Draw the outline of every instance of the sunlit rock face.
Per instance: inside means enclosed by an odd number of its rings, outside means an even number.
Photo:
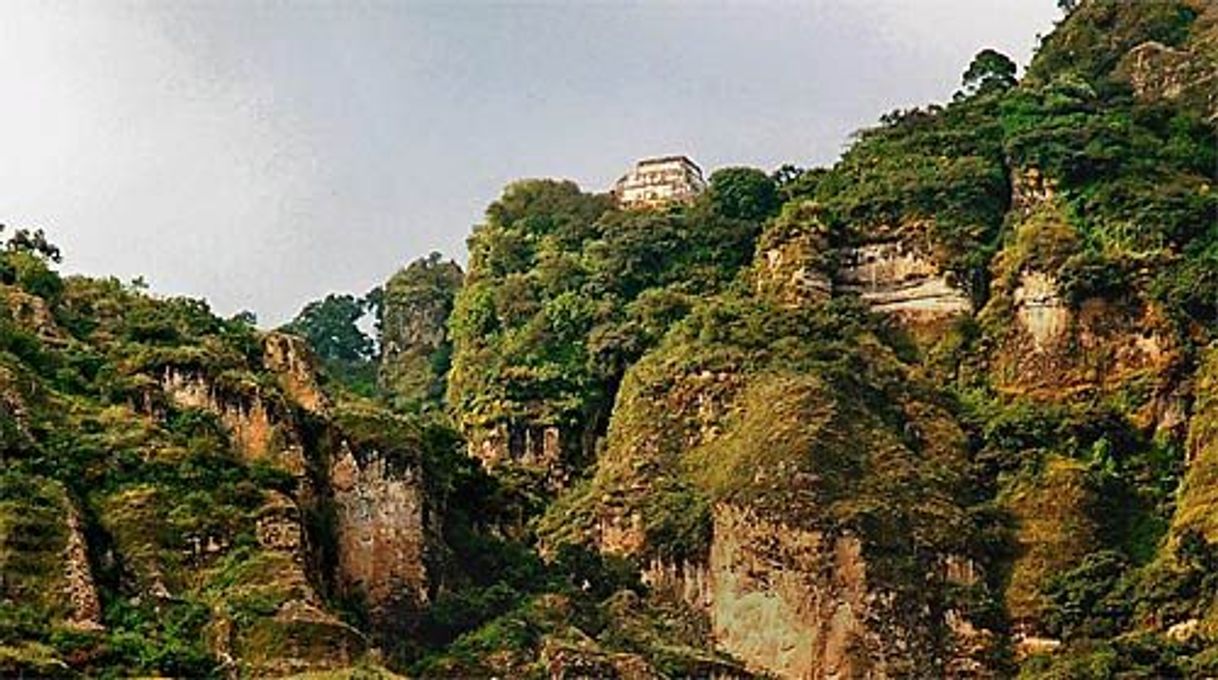
[[[425,563],[426,536],[421,472],[416,464],[404,464],[389,460],[378,451],[353,451],[344,441],[333,459],[329,475],[336,515],[338,578],[340,587],[350,595],[362,597],[379,627],[399,630],[410,626],[412,619],[428,601],[427,578]]]
[[[269,402],[257,389],[243,390],[226,389],[201,372],[170,367],[162,373],[160,383],[162,390],[171,403],[180,408],[197,408],[216,415],[226,430],[235,449],[248,461],[268,458],[300,477],[304,476],[306,466],[304,450],[299,433],[288,415],[278,410],[274,402]]]
[[[1170,402],[1169,368],[1179,360],[1179,353],[1169,339],[1166,322],[1154,307],[1136,300],[1110,300],[1094,297],[1072,306],[1061,297],[1059,280],[1050,273],[1027,271],[1020,274],[1015,288],[1010,291],[999,290],[990,310],[1009,309],[1013,316],[1012,322],[1003,326],[1002,337],[992,357],[996,384],[1004,390],[1052,395],[1072,390],[1099,388],[1112,389],[1144,375],[1162,384],[1163,398],[1169,400],[1155,406],[1161,416],[1178,425],[1179,415],[1172,416],[1173,406]]]
[[[323,393],[317,379],[317,361],[306,341],[298,337],[283,333],[273,332],[267,334],[263,340],[263,363],[276,377],[278,383],[289,399],[307,411],[316,414],[324,413],[330,406],[328,397]]]
[[[933,259],[929,253],[903,239],[869,243],[840,249],[837,253],[838,266],[833,283],[834,295],[856,295],[875,311],[884,315],[903,328],[922,346],[934,345],[954,320],[972,313],[972,304],[967,294]]]
[[[758,673],[809,680],[867,677],[930,677],[938,674],[946,654],[926,634],[936,625],[901,608],[898,595],[869,583],[867,561],[860,538],[798,528],[760,518],[750,511],[724,504],[714,508],[714,536],[707,561],[672,564],[654,560],[643,576],[650,587],[662,595],[680,601],[708,616],[717,645]],[[949,612],[945,626],[957,639],[973,644],[973,652],[988,650],[989,634],[976,628],[958,613]],[[951,677],[986,677],[981,663],[963,657],[952,666]],[[955,672],[967,669],[975,675]]]
[[[1021,275],[1019,286],[1014,290],[1013,297],[1019,324],[1031,339],[1033,347],[1038,351],[1043,351],[1055,346],[1068,330],[1071,319],[1071,313],[1058,293],[1058,284],[1055,277],[1039,272],[1029,272]]]

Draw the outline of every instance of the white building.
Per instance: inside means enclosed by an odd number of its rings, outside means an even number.
[[[621,207],[653,207],[673,202],[688,202],[705,190],[706,184],[699,166],[685,156],[668,156],[640,160],[635,167],[616,182],[612,192]]]

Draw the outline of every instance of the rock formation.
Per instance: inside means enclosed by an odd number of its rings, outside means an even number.
[[[332,460],[329,476],[336,513],[338,576],[340,588],[364,599],[381,634],[409,629],[413,620],[428,602],[428,580],[424,559],[428,534],[424,511],[425,501],[418,464],[393,463],[377,450],[354,451],[344,442]]]

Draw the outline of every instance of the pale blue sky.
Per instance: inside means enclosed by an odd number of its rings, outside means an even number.
[[[1054,0],[808,0],[804,2],[606,2],[602,3],[400,2],[115,2],[107,0],[2,0],[0,10],[0,222],[46,228],[66,253],[65,269],[128,279],[143,274],[156,292],[207,297],[221,314],[252,308],[266,326],[286,320],[305,302],[331,291],[364,292],[411,259],[435,249],[464,259],[464,238],[503,184],[520,177],[568,177],[588,189],[603,189],[639,156],[686,152],[709,170],[724,165],[828,164],[838,156],[852,131],[871,124],[886,110],[948,99],[973,53],[990,46],[1024,63],[1058,15]]]

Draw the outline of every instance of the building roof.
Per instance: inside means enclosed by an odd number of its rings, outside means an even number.
[[[687,156],[683,155],[671,155],[667,156],[661,156],[642,159],[636,163],[636,167],[652,164],[657,164],[676,161],[685,163],[697,169],[701,173],[701,168]]]

